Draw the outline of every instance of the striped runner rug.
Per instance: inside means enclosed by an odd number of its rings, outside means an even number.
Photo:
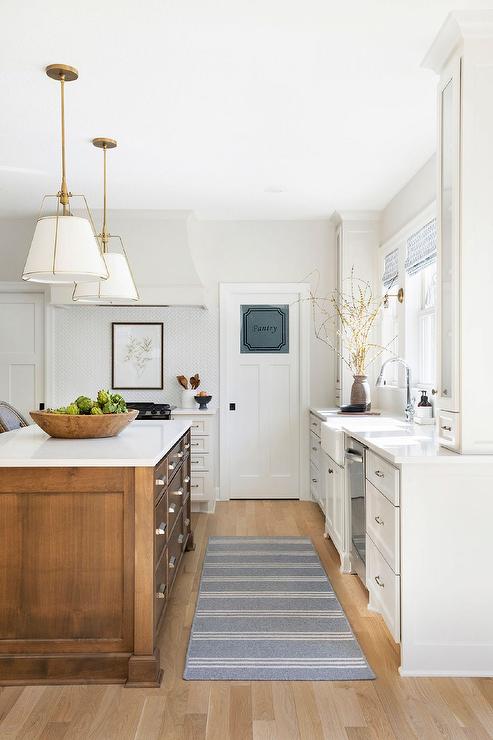
[[[209,540],[204,562],[198,598],[188,649],[184,674],[185,680],[341,680],[370,679],[375,677],[362,652],[310,539],[296,537],[214,537]]]

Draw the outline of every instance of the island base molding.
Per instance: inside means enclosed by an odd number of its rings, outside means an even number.
[[[118,683],[130,687],[158,687],[163,676],[157,642],[174,584],[178,578],[185,553],[193,547],[190,486],[190,434],[188,430],[154,467],[72,467],[0,468],[0,666],[0,685],[39,684]]]

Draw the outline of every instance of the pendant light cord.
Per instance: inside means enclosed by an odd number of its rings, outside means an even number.
[[[66,169],[65,146],[65,105],[64,94],[65,74],[60,74],[61,90],[61,151],[62,173],[62,178],[60,194],[60,202],[63,207],[63,215],[69,215],[69,196],[66,181]]]
[[[104,185],[103,202],[103,220],[102,235],[103,253],[107,252],[107,246],[108,238],[106,218],[107,204],[107,147],[106,143],[103,147],[103,181]]]

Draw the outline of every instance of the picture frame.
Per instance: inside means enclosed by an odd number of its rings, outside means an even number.
[[[112,322],[112,388],[116,390],[162,390],[164,386],[163,353],[163,322]]]

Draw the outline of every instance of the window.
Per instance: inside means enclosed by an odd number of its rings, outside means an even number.
[[[437,283],[436,260],[436,222],[433,209],[429,209],[412,224],[406,228],[389,244],[382,247],[382,293],[396,294],[399,287],[404,287],[404,304],[400,305],[395,298],[391,298],[387,308],[382,311],[381,334],[381,344],[388,348],[382,355],[383,360],[394,355],[402,356],[411,367],[413,387],[428,389],[436,383],[436,291]],[[395,387],[402,384],[401,369],[389,367],[386,376],[387,385]]]

